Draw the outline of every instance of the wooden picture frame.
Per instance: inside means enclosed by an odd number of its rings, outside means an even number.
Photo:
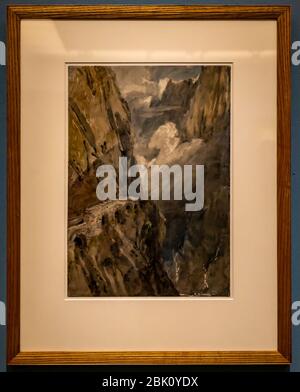
[[[8,6],[8,36],[7,40],[8,52],[8,155],[8,202],[7,245],[8,260],[7,277],[7,361],[8,365],[43,364],[289,364],[291,360],[291,326],[290,322],[291,294],[291,230],[290,207],[290,6],[284,6],[79,6],[53,6]],[[27,19],[87,20],[105,19],[110,20],[117,19],[152,20],[157,19],[180,20],[273,20],[277,22],[277,78],[278,82],[277,95],[277,236],[278,314],[278,351],[170,351],[100,352],[20,352],[20,179],[21,175],[20,158],[20,31],[21,21]]]

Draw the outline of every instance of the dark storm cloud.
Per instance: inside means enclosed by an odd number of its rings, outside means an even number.
[[[156,81],[158,81],[163,78],[169,78],[177,81],[191,78],[195,78],[199,76],[202,67],[200,66],[175,66],[173,65],[169,66],[165,65],[167,66],[156,67],[158,66],[151,66],[149,67],[151,80]]]
[[[180,66],[173,65],[149,66],[134,65],[130,66],[111,66],[116,75],[118,85],[123,95],[126,97],[132,92],[154,96],[158,94],[159,90],[158,84],[160,80],[167,78],[176,81],[184,80],[192,78],[197,78],[201,72],[202,66],[188,66],[184,65]]]

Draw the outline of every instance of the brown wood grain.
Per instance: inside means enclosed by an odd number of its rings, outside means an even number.
[[[8,264],[7,271],[7,361],[9,365],[50,364],[288,364],[291,360],[291,241],[290,194],[290,20],[290,7],[286,6],[108,6],[30,6],[8,6],[7,44],[8,92],[7,98],[8,110],[8,176],[7,249]],[[278,65],[277,116],[278,125],[277,138],[277,235],[278,281],[278,351],[189,351],[159,352],[155,351],[121,352],[20,352],[20,170],[20,23],[22,19],[61,19],[65,20],[92,19],[124,19],[221,20],[277,20]]]
[[[10,6],[11,11],[17,14],[19,18],[24,19],[125,19],[193,19],[224,20],[243,19],[256,20],[261,19],[265,20],[276,19],[281,16],[284,7],[280,6],[213,6],[197,5],[193,6],[185,5],[168,6],[158,5],[131,5],[127,6],[121,5],[84,5],[80,6],[64,5],[50,5],[32,6],[28,5],[22,6]]]
[[[8,203],[7,214],[7,317],[7,360],[9,361],[20,352],[20,25],[18,15],[10,10],[8,12],[8,21],[7,60],[7,97],[8,111],[7,159],[8,170],[7,185],[7,199]]]
[[[291,117],[291,111],[290,60],[291,56],[290,49],[291,36],[290,35],[290,13],[287,8],[280,16],[277,21],[277,65],[278,69],[277,74],[277,257],[278,313],[278,351],[291,362],[291,176],[290,165],[291,143],[290,139]]]
[[[165,352],[153,351],[145,351],[125,352],[120,352],[32,352],[20,353],[11,360],[10,364],[17,365],[30,365],[34,364],[38,365],[47,364],[132,364],[204,364],[208,365],[221,364],[271,364],[288,364],[288,360],[278,352],[274,351],[239,351],[231,352],[217,351],[213,352],[205,351],[196,351],[192,352],[182,351]]]

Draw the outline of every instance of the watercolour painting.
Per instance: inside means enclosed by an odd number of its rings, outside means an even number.
[[[227,64],[71,64],[67,66],[68,78],[68,195],[67,292],[70,297],[229,297],[231,284],[230,269],[230,152],[231,118],[231,66]]]

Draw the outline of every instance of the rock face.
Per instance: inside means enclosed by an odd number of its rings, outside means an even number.
[[[191,102],[190,107],[184,119],[184,127],[186,131],[186,135],[187,139],[198,137],[208,140],[217,132],[222,132],[226,127],[230,110],[230,68],[222,66],[205,66],[203,69],[198,79],[195,84],[195,92]]]
[[[151,96],[138,86],[137,93],[128,91],[125,101],[116,81],[126,77],[126,70],[121,66],[116,79],[117,67],[99,66],[75,66],[69,68],[69,185],[68,212],[68,296],[107,296],[229,296],[230,290],[230,66],[198,66],[197,77],[191,76],[180,81],[169,79],[162,93]],[[187,213],[184,208],[186,200],[156,201],[110,201],[100,202],[96,197],[97,178],[95,169],[102,164],[112,164],[117,170],[120,156],[126,156],[130,166],[140,159],[146,164],[205,165],[205,187],[204,208],[200,211]],[[144,83],[155,90],[157,85],[151,80]]]
[[[98,203],[95,191],[97,184],[95,169],[102,164],[111,164],[117,168],[119,156],[123,155],[132,160],[132,152],[133,140],[130,127],[130,113],[127,104],[122,98],[116,83],[114,74],[109,67],[74,66],[69,68],[69,187],[69,214],[76,214],[90,205]]]
[[[149,106],[142,109],[140,107],[136,108],[135,101],[132,97],[129,97],[129,105],[132,116],[132,124],[136,131],[141,134],[139,136],[147,140],[152,136],[154,131],[168,122],[172,122],[176,125],[179,132],[181,132],[183,119],[190,106],[190,102],[194,94],[196,85],[192,78],[181,81],[174,81],[170,78],[160,98],[156,96],[151,98]],[[181,134],[183,140],[185,137],[185,133]],[[147,157],[147,149],[143,152]]]
[[[165,231],[164,220],[155,204],[151,202],[118,201],[101,204],[88,208],[82,216],[78,217],[79,221],[69,228],[69,244],[68,249],[69,253],[68,274],[69,279],[68,290],[69,296],[174,296],[179,295],[162,267],[161,249]]]
[[[185,213],[181,202],[173,202],[173,206],[165,203],[160,203],[160,208],[166,218],[166,237],[163,248],[164,256],[167,261],[168,273],[178,291],[183,295],[229,296],[230,292],[230,71],[229,67],[210,66],[204,67],[197,81],[190,106],[183,119],[181,127],[183,140],[194,140],[199,137],[204,140],[199,146],[197,150],[193,150],[192,155],[187,152],[180,164],[205,164],[205,194],[204,209],[199,212]]]
[[[163,92],[161,99],[153,99],[150,106],[153,107],[165,107],[172,106],[176,107],[184,112],[188,109],[190,105],[190,101],[194,93],[195,87],[194,81],[191,79],[180,81],[174,81],[170,79],[167,84]]]
[[[110,201],[101,203],[96,197],[96,169],[101,164],[110,164],[117,168],[119,156],[127,156],[130,165],[134,163],[133,152],[133,139],[130,122],[130,114],[127,104],[122,97],[115,81],[115,76],[110,67],[76,66],[69,69],[69,177],[68,220],[68,296],[141,296],[178,295],[178,294],[162,265],[161,252],[162,241],[164,237],[164,220],[155,204],[151,202],[122,202]]]

